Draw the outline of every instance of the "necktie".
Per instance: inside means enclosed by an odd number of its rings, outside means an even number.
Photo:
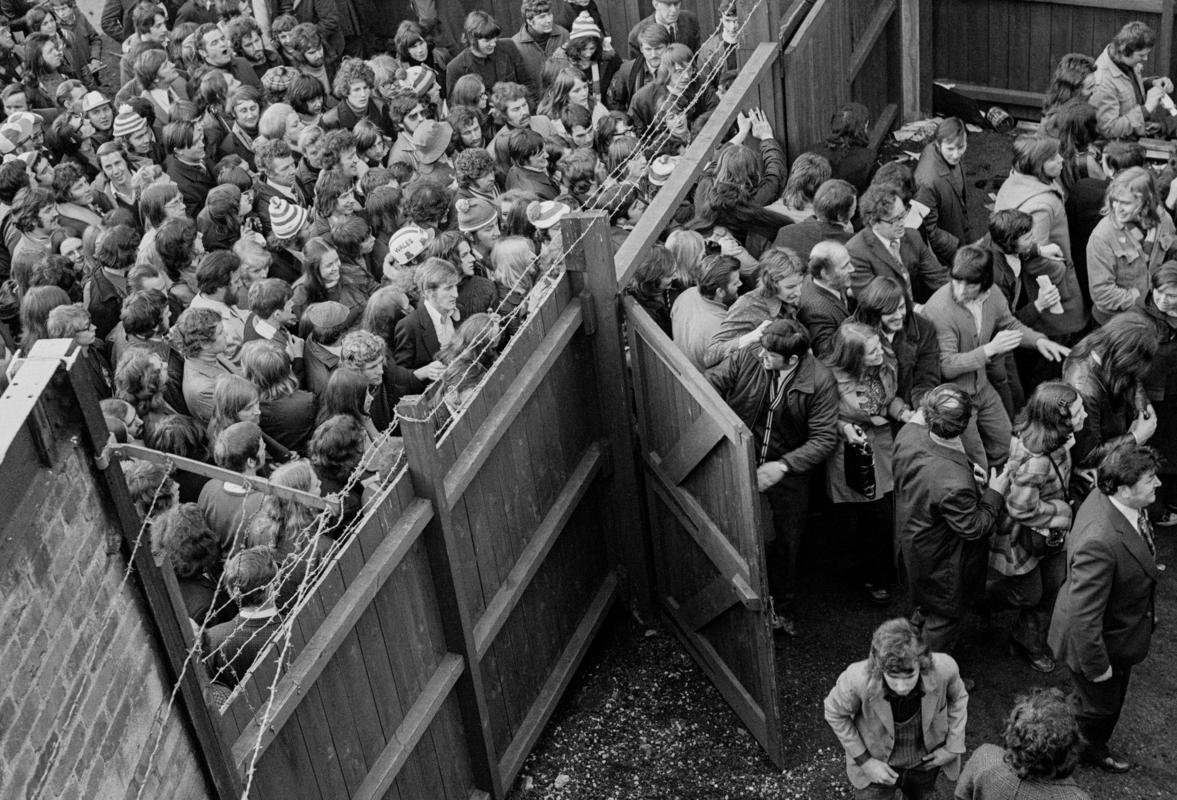
[[[677,42],[677,25],[673,23],[666,26],[670,36],[672,42]]]
[[[897,240],[892,240],[889,244],[889,250],[894,259],[900,266],[904,267],[900,249],[900,242]]]
[[[1155,557],[1156,553],[1151,521],[1149,519],[1145,510],[1140,510],[1138,517],[1138,525],[1140,533],[1146,544],[1151,555]]]

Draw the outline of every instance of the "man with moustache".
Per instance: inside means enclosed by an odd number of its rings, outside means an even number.
[[[702,262],[698,285],[686,288],[675,300],[671,309],[672,332],[673,340],[697,369],[705,371],[704,356],[707,345],[723,321],[728,309],[737,299],[740,286],[740,262],[731,255],[714,254],[705,257]]]

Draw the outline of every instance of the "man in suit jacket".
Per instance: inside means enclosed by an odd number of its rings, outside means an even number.
[[[823,358],[831,352],[838,327],[848,318],[852,310],[852,302],[846,294],[854,270],[850,256],[844,245],[835,241],[822,241],[814,247],[808,261],[809,275],[802,284],[797,318],[809,330],[812,350],[817,357]]]
[[[894,186],[887,184],[869,186],[860,201],[861,216],[866,227],[850,239],[847,246],[854,263],[853,290],[858,292],[876,276],[893,277],[906,287],[909,296],[918,304],[925,303],[932,293],[948,282],[947,270],[940,263],[918,232],[905,227],[908,208]]]
[[[924,314],[937,330],[942,375],[970,393],[976,412],[976,421],[989,465],[1002,466],[1008,457],[1011,432],[1011,420],[990,378],[987,368],[995,358],[1003,368],[1003,356],[1018,347],[1034,348],[1046,359],[1059,362],[1069,353],[1068,349],[1026,326],[1013,315],[1003,294],[993,290],[993,265],[991,252],[976,245],[968,245],[957,252],[951,274],[951,282],[937,290],[924,307]]]
[[[1056,600],[1048,641],[1057,658],[1067,661],[1080,704],[1076,716],[1086,744],[1082,758],[1108,772],[1126,772],[1130,763],[1112,754],[1107,745],[1119,718],[1133,667],[1147,656],[1155,620],[1155,591],[1159,575],[1152,532],[1146,510],[1155,500],[1160,481],[1157,476],[1158,456],[1148,447],[1126,444],[1111,450],[1100,463],[1098,485],[1080,507],[1067,540],[1067,579]]]
[[[961,755],[965,752],[968,694],[955,660],[946,654],[929,652],[915,625],[903,618],[886,621],[874,632],[869,658],[847,666],[824,702],[824,715],[845,750],[847,774],[859,797],[895,798],[897,792],[916,800],[932,793],[940,768],[954,781],[959,774]]]
[[[972,403],[967,392],[953,384],[942,384],[926,394],[921,404],[922,424],[913,421],[902,427],[895,439],[893,460],[896,537],[911,597],[913,615],[923,619],[923,633],[931,651],[951,652],[957,642],[969,601],[979,600],[984,588],[966,568],[978,553],[987,551],[986,540],[994,531],[1009,482],[1009,472],[987,476],[966,455],[960,438],[972,415]]]
[[[629,53],[630,58],[637,58],[642,55],[639,39],[639,35],[642,29],[651,24],[661,25],[670,35],[671,43],[680,43],[686,45],[694,54],[699,48],[702,40],[699,22],[694,13],[681,10],[681,0],[652,0],[653,14],[639,21],[631,30],[628,37]]]
[[[426,382],[440,378],[445,366],[437,359],[438,352],[448,343],[455,333],[458,315],[457,306],[459,275],[457,268],[444,261],[434,260],[420,268],[417,278],[421,299],[417,307],[398,322],[394,334],[394,359],[397,364],[410,370],[417,379]]]

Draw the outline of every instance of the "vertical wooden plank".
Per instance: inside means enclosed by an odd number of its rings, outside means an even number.
[[[492,745],[489,717],[482,667],[474,657],[473,624],[481,609],[471,613],[459,599],[459,585],[463,595],[470,595],[473,588],[464,586],[462,582],[475,579],[460,561],[469,557],[467,548],[460,542],[444,490],[445,467],[438,454],[436,440],[436,425],[427,400],[420,396],[402,398],[396,409],[401,417],[410,474],[416,492],[433,503],[436,515],[423,535],[427,543],[448,650],[466,658],[466,667],[456,687],[476,785],[498,798],[504,794]]]
[[[644,526],[638,504],[636,471],[633,458],[634,442],[630,421],[632,395],[622,340],[619,307],[619,289],[613,269],[613,251],[605,214],[601,212],[573,214],[562,222],[564,241],[574,241],[584,235],[580,245],[565,260],[576,291],[586,291],[592,300],[590,311],[595,318],[592,346],[596,386],[613,388],[598,393],[601,419],[608,420],[611,470],[601,478],[610,484],[609,524],[606,530],[606,541],[611,563],[621,563],[625,571],[626,596],[643,614],[651,610],[648,554],[645,547]]]
[[[1019,3],[1012,3],[1008,13],[1008,84],[1011,89],[1027,91],[1033,90],[1030,78],[1030,16],[1032,3]]]
[[[921,79],[921,49],[918,44],[921,40],[920,17],[919,8],[920,0],[900,0],[897,14],[901,42],[906,44],[901,49],[900,73],[901,101],[900,106],[901,119],[906,123],[920,118]]]
[[[966,73],[969,82],[984,82],[989,71],[989,59],[1001,57],[990,49],[991,43],[989,39],[989,14],[990,0],[968,2],[964,25],[961,31],[965,39],[967,56]]]
[[[997,87],[1007,87],[1009,79],[1009,62],[1008,15],[1010,3],[1006,0],[991,0],[988,19],[988,38],[991,51],[984,79],[986,85]]]
[[[1172,48],[1174,15],[1174,0],[1162,0],[1162,8],[1157,33],[1157,41],[1152,59],[1162,75],[1172,75],[1172,58],[1173,52]]]
[[[320,791],[297,719],[292,717],[278,733],[256,766],[250,796],[255,797],[322,798],[327,799]]]
[[[1047,67],[1038,77],[1037,83],[1043,90],[1048,86],[1053,75],[1054,69],[1062,56],[1071,51],[1071,30],[1074,8],[1069,6],[1057,6],[1052,7],[1051,22],[1050,51]]]

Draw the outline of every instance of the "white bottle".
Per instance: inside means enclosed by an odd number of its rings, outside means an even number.
[[[1041,292],[1053,285],[1048,276],[1044,275],[1039,275],[1035,278]],[[1052,314],[1060,314],[1064,313],[1064,310],[1060,300],[1055,302],[1048,311]]]

